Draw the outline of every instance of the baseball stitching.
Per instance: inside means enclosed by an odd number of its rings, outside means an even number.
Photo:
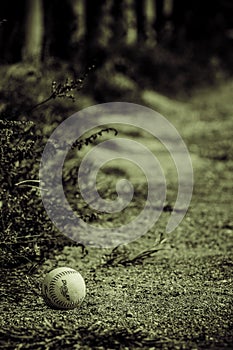
[[[61,277],[66,275],[71,274],[77,273],[77,271],[72,271],[68,270],[70,271],[64,271],[59,273],[55,276],[54,276],[49,284],[48,293],[49,291],[49,296],[50,296],[52,300],[50,301],[46,295],[46,300],[48,301],[50,305],[56,306],[56,304],[63,307],[75,307],[77,303],[73,302],[67,302],[59,300],[55,293],[54,286],[55,288],[56,283],[60,278]],[[80,301],[81,303],[81,300]]]

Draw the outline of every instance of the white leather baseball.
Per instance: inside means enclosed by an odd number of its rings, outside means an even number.
[[[73,309],[79,306],[85,297],[86,293],[86,289],[84,280],[80,273],[72,268],[66,267],[59,267],[49,272],[45,277],[42,283],[42,293],[44,298],[46,302],[49,306],[61,309]]]

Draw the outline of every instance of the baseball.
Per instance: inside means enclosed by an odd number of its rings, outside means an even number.
[[[55,308],[64,309],[73,309],[79,306],[85,297],[86,293],[86,289],[84,280],[80,273],[72,268],[66,267],[59,267],[49,272],[45,277],[42,284],[42,293],[45,300],[48,305]]]

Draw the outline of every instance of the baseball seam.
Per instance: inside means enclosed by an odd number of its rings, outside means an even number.
[[[50,304],[52,303],[53,306],[57,306],[56,305],[67,308],[70,307],[74,307],[80,303],[71,302],[67,302],[59,300],[55,293],[55,288],[54,290],[57,281],[61,278],[60,277],[71,274],[77,274],[77,271],[64,271],[57,274],[57,275],[53,277],[49,284],[49,295],[51,298]],[[81,300],[80,301],[81,303]]]

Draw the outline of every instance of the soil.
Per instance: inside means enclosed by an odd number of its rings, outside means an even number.
[[[192,199],[189,209],[180,225],[171,234],[165,234],[165,228],[176,198],[177,187],[174,164],[159,148],[157,152],[162,162],[168,186],[166,205],[157,223],[144,235],[138,239],[125,245],[121,245],[115,249],[77,246],[65,241],[59,246],[50,242],[41,247],[43,254],[10,266],[9,259],[2,269],[1,278],[0,348],[5,349],[176,349],[233,349],[232,314],[233,280],[232,276],[233,258],[232,178],[233,162],[232,130],[233,126],[233,107],[232,102],[233,80],[221,80],[217,85],[198,89],[184,99],[173,99],[149,89],[140,94],[140,98],[143,103],[164,115],[178,130],[190,151],[194,172],[194,187]],[[77,269],[85,279],[88,294],[80,307],[73,310],[55,310],[46,305],[41,294],[41,284],[46,273],[52,269],[60,266],[67,266]],[[34,211],[34,234],[43,229],[49,234],[54,235],[57,230],[48,228],[48,224],[42,222],[40,227],[35,226],[36,220],[41,220],[38,202],[38,193],[31,191],[29,205]],[[48,135],[60,120],[38,120],[38,113],[34,112],[31,119],[39,126],[41,135]],[[143,177],[134,177],[135,186],[138,190],[134,202],[134,210],[140,209],[145,188],[142,182]],[[110,165],[102,175],[102,180],[106,179],[103,190],[111,184],[114,193],[114,185],[120,174],[113,173]],[[156,153],[156,148],[150,136],[139,131],[131,135],[137,142],[143,142]],[[79,106],[71,103],[65,109],[70,111],[92,104],[92,98],[82,97]],[[123,165],[123,174],[131,178],[132,174],[129,167]],[[115,218],[116,222],[127,220],[128,214],[127,210],[120,218]],[[114,226],[114,220],[109,216],[101,218]],[[122,130],[120,135],[129,137],[131,131]],[[55,101],[56,109],[60,108],[59,103]],[[68,181],[67,190],[71,189]],[[51,113],[51,106],[47,113]]]

